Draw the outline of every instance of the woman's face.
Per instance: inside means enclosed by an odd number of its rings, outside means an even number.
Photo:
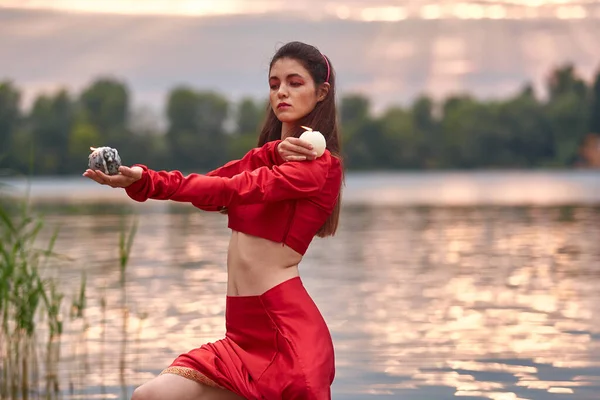
[[[302,118],[307,115],[313,110],[317,103],[325,98],[328,91],[328,84],[321,85],[318,91],[315,87],[315,83],[310,74],[298,61],[288,58],[282,58],[275,62],[271,68],[269,81],[270,89],[270,103],[273,111],[279,120],[284,123],[292,123]]]

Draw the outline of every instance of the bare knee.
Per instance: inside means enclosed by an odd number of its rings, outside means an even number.
[[[231,392],[225,390],[213,388],[179,376],[167,374],[168,375],[161,375],[135,389],[130,400],[227,400],[245,400]]]
[[[155,400],[155,397],[152,397],[152,392],[144,385],[141,386],[136,388],[133,393],[131,399],[132,400]]]

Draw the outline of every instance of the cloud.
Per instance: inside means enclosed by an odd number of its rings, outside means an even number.
[[[253,15],[200,18],[60,13],[56,11],[0,10],[0,53],[3,61],[0,67],[0,79],[13,79],[24,91],[29,100],[39,91],[65,86],[78,90],[99,76],[114,75],[128,83],[136,102],[161,107],[168,90],[176,85],[185,84],[201,89],[216,90],[233,99],[248,95],[262,99],[267,91],[266,76],[270,58],[279,45],[291,40],[300,40],[316,45],[331,58],[338,73],[339,91],[343,93],[358,91],[371,97],[375,106],[381,108],[390,104],[406,102],[425,90],[438,98],[456,91],[470,91],[477,95],[495,97],[507,95],[529,80],[541,86],[545,75],[555,66],[568,61],[574,62],[588,76],[599,62],[593,45],[600,32],[596,21],[513,21],[507,20],[439,21],[415,20],[398,23],[371,23],[349,20],[310,20],[291,14]],[[548,44],[541,48],[533,43]]]

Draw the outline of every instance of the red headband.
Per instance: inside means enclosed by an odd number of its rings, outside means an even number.
[[[327,57],[323,54],[321,53],[325,61],[327,68],[327,76],[325,82],[328,83],[329,83],[330,75],[330,66]]]

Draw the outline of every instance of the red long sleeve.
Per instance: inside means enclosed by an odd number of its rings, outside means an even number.
[[[246,155],[240,159],[231,161],[220,167],[205,174],[208,176],[232,177],[244,171],[251,171],[264,166],[270,167],[283,164],[285,162],[278,152],[277,147],[282,140],[269,141],[261,147],[251,149]],[[218,211],[223,207],[219,206],[212,206],[196,204],[196,206],[206,211]],[[130,197],[135,198],[138,193],[139,184],[134,184],[134,187],[127,190]],[[137,165],[143,168],[148,169],[142,165]],[[184,202],[189,200],[180,200]]]
[[[205,174],[208,176],[232,177],[244,171],[251,171],[264,166],[270,167],[283,164],[284,162],[277,150],[277,147],[281,140],[277,140],[268,142],[262,147],[251,149],[244,157],[239,160],[234,160],[227,163],[221,167],[207,173]]]
[[[140,164],[144,171],[142,178],[127,188],[127,193],[132,199],[142,202],[148,199],[168,199],[181,202],[189,202],[199,208],[212,207],[226,207],[238,204],[253,204],[265,202],[273,202],[292,199],[309,197],[318,194],[324,185],[333,159],[327,151],[323,156],[313,161],[290,162],[280,166],[267,167],[263,166],[251,171],[244,171],[231,177],[211,176],[196,174],[191,174],[186,177],[179,171],[153,171]]]

